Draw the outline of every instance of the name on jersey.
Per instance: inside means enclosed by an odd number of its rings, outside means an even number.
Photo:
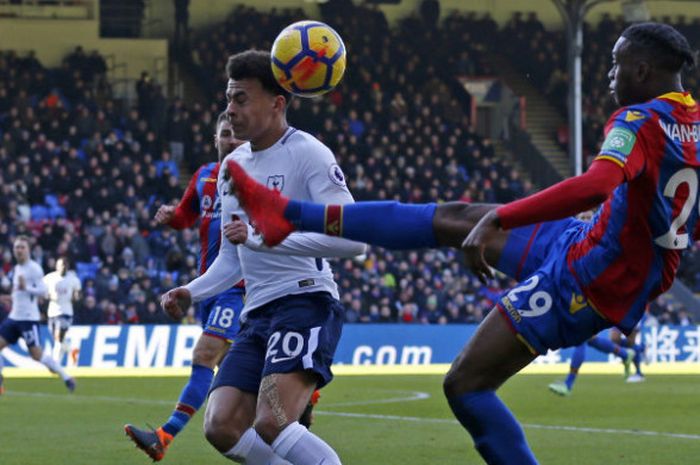
[[[661,128],[670,139],[683,143],[690,142],[696,142],[700,141],[700,123],[690,124],[666,123],[659,121]]]

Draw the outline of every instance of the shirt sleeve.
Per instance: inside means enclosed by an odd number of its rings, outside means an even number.
[[[327,236],[323,234],[304,232],[295,232],[291,234],[279,244],[271,248],[264,245],[260,236],[254,233],[252,226],[248,225],[248,239],[244,244],[246,247],[259,252],[281,255],[303,256],[319,258],[331,257],[346,258],[351,258],[366,253],[367,246],[362,243],[353,241],[346,239]]]
[[[175,213],[169,225],[175,229],[183,229],[193,226],[200,214],[200,203],[197,190],[197,181],[202,168],[200,168],[192,177],[182,197],[175,210]]]
[[[294,149],[300,157],[301,175],[306,180],[309,197],[314,202],[328,204],[349,204],[355,202],[347,186],[345,176],[330,149],[318,141],[313,141],[317,143],[306,143]]]
[[[239,282],[243,277],[237,250],[237,246],[226,239],[222,237],[219,253],[214,261],[209,267],[206,272],[185,286],[189,290],[193,302],[197,302],[219,294],[229,289]]]
[[[645,154],[650,145],[649,140],[655,126],[650,124],[653,120],[653,115],[646,109],[630,107],[626,107],[613,114],[606,124],[605,129],[605,138],[601,148],[595,160],[605,160],[615,163],[623,169],[626,181],[631,181],[643,172],[646,158]]]

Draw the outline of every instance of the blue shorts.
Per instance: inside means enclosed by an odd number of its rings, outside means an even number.
[[[235,343],[231,347],[222,361],[211,388],[213,390],[221,386],[232,386],[246,392],[257,393],[262,379],[266,376],[275,373],[289,373],[298,371],[309,370],[316,374],[318,379],[317,389],[323,387],[332,380],[331,366],[336,348],[341,335],[344,315],[343,306],[327,292],[317,292],[282,297],[250,312],[242,326]]]
[[[545,261],[560,237],[569,229],[583,223],[573,218],[568,218],[561,220],[536,224],[512,229],[509,235],[496,268],[500,271],[512,278],[519,281],[533,274]]]
[[[584,224],[573,218],[513,230],[499,262],[499,269],[517,279],[526,278],[502,296],[497,305],[498,309],[521,340],[536,354],[545,354],[548,349],[554,350],[581,344],[602,330],[610,327],[611,323],[595,310],[584,296],[580,287],[568,267],[566,256],[569,246],[579,239],[581,230],[578,226]],[[519,252],[515,245],[523,247]]]
[[[14,320],[10,318],[6,318],[0,326],[0,336],[10,345],[14,344],[21,338],[24,340],[28,348],[39,345],[39,324],[37,321],[21,320]]]
[[[200,316],[202,324],[203,333],[226,340],[230,343],[235,339],[239,331],[240,325],[239,320],[244,303],[244,288],[232,288],[224,292],[206,300],[200,303]]]
[[[73,317],[69,315],[61,315],[54,317],[48,317],[48,327],[49,331],[52,335],[59,329],[63,331],[67,331],[71,326],[73,321]]]

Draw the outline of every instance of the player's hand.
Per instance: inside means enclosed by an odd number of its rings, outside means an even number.
[[[190,291],[184,287],[179,287],[166,292],[161,298],[161,306],[166,313],[172,318],[176,320],[181,320],[189,307],[190,307],[192,301]]]
[[[12,296],[8,294],[2,294],[4,295],[0,295],[0,303],[6,306],[11,306],[12,302]]]
[[[235,215],[232,216],[232,221],[224,225],[223,230],[224,235],[231,243],[236,244],[244,244],[248,238],[248,225]]]
[[[21,274],[18,278],[18,290],[22,291],[26,290],[26,278],[22,275]]]
[[[466,264],[482,283],[486,284],[486,278],[493,278],[493,273],[484,256],[486,243],[500,231],[500,223],[496,210],[491,210],[481,219],[462,243],[462,248],[465,258]]]
[[[175,215],[176,207],[171,205],[162,205],[158,210],[155,215],[155,219],[157,223],[162,224],[169,224]]]

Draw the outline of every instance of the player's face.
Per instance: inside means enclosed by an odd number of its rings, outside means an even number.
[[[239,80],[233,80],[229,79],[226,94],[228,104],[226,108],[233,131],[238,139],[249,141],[254,145],[268,135],[270,131],[276,129],[275,124],[278,120],[281,107],[283,111],[284,98],[280,96],[275,96],[264,90],[259,80],[246,78]],[[283,102],[280,108],[280,98]]]
[[[629,41],[623,37],[620,37],[615,44],[612,51],[612,67],[608,74],[610,81],[610,90],[613,97],[618,105],[623,106],[642,102],[647,100],[641,96],[638,87],[640,83],[640,77],[639,62],[635,60],[631,53]]]
[[[235,137],[230,121],[222,121],[217,129],[217,133],[215,135],[215,146],[218,152],[219,160],[220,161],[237,147],[244,142]]]
[[[60,258],[59,258],[56,263],[56,271],[60,274],[62,275],[65,274],[66,270],[66,264],[64,260]]]
[[[29,246],[27,242],[23,240],[18,240],[14,242],[13,249],[14,254],[15,258],[19,263],[23,263],[27,261],[29,257]]]

